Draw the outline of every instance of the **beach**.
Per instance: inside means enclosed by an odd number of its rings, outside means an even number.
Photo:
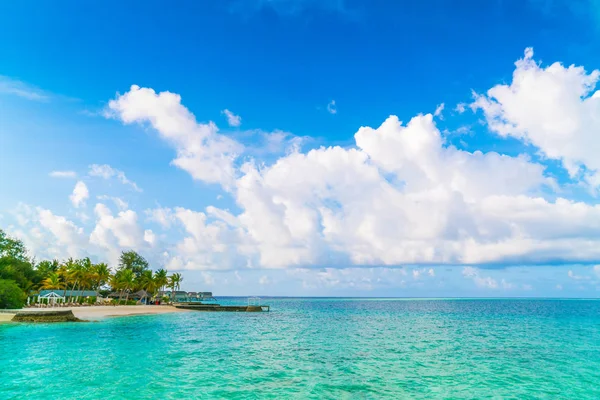
[[[174,313],[189,312],[185,310],[178,309],[172,306],[164,305],[156,305],[150,306],[137,305],[133,306],[104,306],[82,307],[78,307],[70,308],[77,318],[88,320],[100,319],[108,317],[144,315]]]
[[[109,317],[115,317],[141,315],[146,315],[190,312],[187,310],[178,309],[172,306],[166,305],[154,305],[150,306],[138,305],[132,305],[130,306],[102,306],[80,307],[50,308],[42,309],[32,308],[21,310],[27,312],[27,311],[62,310],[62,311],[71,310],[76,317],[81,319],[90,321],[99,320]],[[0,323],[10,321],[17,311],[14,313],[0,313]]]
[[[0,313],[0,323],[6,322],[10,322],[11,320],[15,314],[11,313]]]

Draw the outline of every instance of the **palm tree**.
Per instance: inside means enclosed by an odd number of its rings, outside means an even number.
[[[61,278],[58,273],[54,272],[52,272],[48,274],[48,275],[42,282],[41,290],[42,289],[62,289],[66,286],[65,285],[61,280]]]
[[[50,261],[48,260],[44,260],[42,261],[36,265],[36,269],[41,278],[46,278],[50,273],[55,272],[55,273],[59,270],[60,264],[58,260],[54,260]]]
[[[95,273],[94,269],[94,265],[92,264],[90,259],[87,256],[86,258],[78,260],[78,264],[80,264],[81,275],[79,281],[78,287],[80,290],[82,295],[84,289],[88,289],[92,287]]]
[[[121,277],[122,273],[123,272],[119,271],[113,275],[110,276],[109,280],[111,288],[114,291],[118,291],[119,293],[118,303],[119,305],[121,300],[122,294],[122,284]]]
[[[70,303],[72,300],[72,295],[84,274],[84,270],[81,263],[70,258],[69,258],[64,265],[66,271],[67,285],[71,283],[71,293],[69,301]]]
[[[135,275],[133,271],[128,269],[121,271],[120,278],[119,280],[123,289],[126,293],[126,303],[127,303],[130,291],[134,288],[135,282]]]
[[[180,287],[180,283],[181,283],[183,279],[180,273],[173,273],[169,278],[169,285],[172,290],[171,297],[172,303],[175,298],[175,291],[179,289]]]
[[[110,269],[106,263],[101,263],[93,265],[93,278],[94,284],[92,288],[97,290],[106,284],[110,280],[111,274]]]
[[[165,286],[168,284],[169,280],[168,281],[167,271],[163,269],[159,269],[155,274],[155,283],[156,287],[161,289],[161,291],[164,291]]]
[[[63,297],[66,297],[66,293],[67,287],[70,281],[70,277],[68,268],[66,263],[64,263],[59,266],[57,273],[60,278],[62,283],[63,283]]]
[[[153,293],[156,289],[156,283],[153,274],[152,270],[144,270],[141,274],[138,280],[138,287],[146,293],[151,292]],[[146,295],[145,295],[140,299],[140,303],[145,299]]]

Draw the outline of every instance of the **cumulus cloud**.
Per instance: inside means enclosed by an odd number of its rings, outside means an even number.
[[[186,107],[181,104],[181,97],[177,94],[166,92],[157,93],[152,89],[132,85],[129,92],[115,98],[109,102],[106,116],[118,119],[127,124],[137,123],[141,124],[148,123],[158,132],[160,136],[175,148],[177,155],[172,164],[186,171],[195,179],[210,183],[219,183],[225,187],[229,187],[235,179],[234,161],[239,153],[243,151],[243,146],[235,141],[218,133],[218,127],[213,123],[198,123],[193,115]]]
[[[66,217],[56,214],[50,210],[21,203],[15,211],[20,228],[11,230],[13,234],[23,240],[35,257],[63,259],[69,257],[78,258],[86,256],[106,261],[113,265],[117,263],[121,251],[131,249],[143,252],[146,257],[154,261],[158,260],[157,252],[152,249],[158,242],[157,238],[153,231],[149,229],[143,230],[139,225],[136,212],[129,210],[121,211],[115,216],[104,204],[98,203],[95,208],[96,220],[90,235],[85,229]]]
[[[142,192],[142,190],[138,187],[136,183],[128,179],[123,171],[113,168],[109,165],[105,164],[101,165],[95,164],[89,166],[89,176],[99,177],[107,180],[113,178],[117,178],[122,184],[127,185],[131,187],[138,192]]]
[[[96,225],[90,236],[90,242],[106,248],[114,248],[118,247],[130,249],[136,249],[140,248],[144,238],[143,233],[137,222],[137,213],[131,210],[121,211],[115,217],[108,207],[101,203],[97,203],[94,209],[94,212],[97,218]]]
[[[148,124],[177,151],[172,163],[203,182],[221,184],[235,200],[234,211],[210,206],[197,210],[180,207],[158,208],[146,211],[147,218],[165,232],[174,232],[180,235],[158,235],[139,226],[135,211],[122,209],[116,216],[103,203],[95,206],[97,221],[89,241],[103,248],[165,245],[165,265],[173,270],[204,270],[250,268],[289,268],[308,286],[351,285],[373,288],[375,284],[338,273],[335,268],[408,265],[415,279],[436,276],[430,265],[467,265],[462,274],[480,287],[512,289],[517,285],[493,278],[471,266],[485,264],[510,265],[555,262],[597,262],[600,258],[600,206],[561,197],[552,192],[559,184],[547,176],[545,166],[526,155],[509,156],[493,152],[465,151],[446,143],[431,114],[416,115],[405,123],[392,115],[375,127],[361,126],[354,135],[354,145],[345,147],[321,147],[304,152],[297,148],[271,161],[251,159],[235,162],[244,149],[239,143],[221,134],[213,123],[198,123],[177,94],[132,86],[130,91],[109,101],[108,114],[126,124],[139,123]],[[508,105],[523,92],[533,97],[537,92],[545,101],[553,97],[538,80],[561,84],[575,116],[590,119],[593,97],[582,94],[576,100],[571,92],[586,93],[596,75],[560,66],[540,68],[529,52],[517,65],[513,84],[477,97],[473,107],[483,109],[492,130],[533,142],[541,122],[525,123],[519,110]],[[90,175],[119,178],[118,171],[108,166],[94,166]],[[304,278],[305,268],[324,265],[332,268],[319,271],[320,281]],[[517,102],[524,107],[542,103]],[[575,140],[573,146],[585,147],[585,143]],[[555,79],[538,78],[555,73]],[[581,130],[564,130],[576,136]],[[527,118],[537,118],[536,109]],[[588,169],[593,161],[585,161]]]
[[[156,208],[154,209],[150,209],[146,210],[146,214],[148,219],[159,224],[164,228],[169,228],[174,220],[173,211],[169,208]]]
[[[514,137],[536,146],[545,157],[560,161],[573,179],[583,178],[593,189],[600,185],[600,160],[597,156],[600,150],[600,140],[597,134],[600,130],[600,91],[593,91],[600,77],[600,71],[596,70],[589,73],[582,67],[573,65],[567,67],[557,62],[545,67],[533,59],[533,48],[526,48],[524,57],[515,63],[516,67],[510,84],[503,84],[495,86],[482,95],[476,95],[472,108],[482,109],[490,129],[503,137]]]
[[[515,232],[503,216],[493,215],[492,204],[517,202],[521,193],[533,193],[548,182],[542,166],[531,162],[526,156],[508,157],[493,153],[471,153],[444,146],[440,133],[432,121],[432,115],[414,117],[406,126],[395,117],[390,117],[377,129],[362,127],[355,135],[357,147],[348,149],[334,147],[312,150],[307,153],[294,153],[279,159],[273,166],[258,168],[250,162],[243,167],[244,175],[237,180],[236,200],[243,211],[237,218],[255,244],[260,256],[260,264],[270,267],[311,264],[340,255],[340,261],[358,264],[373,264],[491,262],[521,251],[510,243]]]
[[[53,171],[49,173],[49,176],[55,178],[72,178],[72,179],[76,178],[77,174],[73,171]]]
[[[230,191],[240,211],[232,213],[210,207],[204,212],[183,209],[150,211],[150,217],[167,229],[175,223],[184,227],[189,237],[177,244],[176,261],[182,268],[208,269],[218,265],[245,265],[268,268],[298,267],[323,264],[336,265],[468,264],[497,263],[501,264],[538,263],[560,260],[592,261],[600,258],[596,239],[600,230],[600,207],[559,197],[551,201],[544,195],[558,184],[545,174],[545,167],[524,155],[513,157],[491,152],[465,151],[446,144],[431,114],[414,116],[406,125],[392,115],[377,128],[361,127],[354,136],[355,147],[323,147],[303,153],[297,149],[279,158],[271,164],[250,160],[238,169],[233,162],[241,148],[236,143],[219,134],[214,124],[199,124],[176,94],[133,86],[131,91],[110,102],[109,110],[125,123],[148,122],[179,151],[174,162],[198,179],[221,183]],[[497,100],[492,91],[484,98],[478,98],[477,107]]]
[[[71,195],[70,196],[71,203],[77,208],[84,205],[86,201],[89,197],[89,192],[87,187],[85,183],[81,181],[78,181],[75,186]]]
[[[222,112],[222,114],[226,116],[229,126],[234,127],[239,127],[241,124],[241,118],[240,116],[235,114],[229,110],[225,108]]]
[[[71,221],[62,216],[58,216],[54,214],[49,210],[45,209],[38,209],[38,212],[40,225],[48,230],[58,239],[59,243],[72,248],[71,254],[76,254],[79,252],[74,249],[76,246],[84,244],[85,242],[83,229],[79,227]]]

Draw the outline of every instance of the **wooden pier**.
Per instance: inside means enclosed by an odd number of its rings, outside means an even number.
[[[173,305],[177,308],[183,309],[199,311],[218,312],[270,312],[270,306],[266,305],[246,305],[240,306],[230,305],[208,304],[200,304],[193,302],[189,303],[177,303]]]

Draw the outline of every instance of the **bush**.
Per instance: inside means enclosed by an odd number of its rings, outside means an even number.
[[[0,279],[0,308],[16,309],[21,308],[24,306],[26,299],[26,295],[16,283],[15,281],[11,280],[6,280]]]

